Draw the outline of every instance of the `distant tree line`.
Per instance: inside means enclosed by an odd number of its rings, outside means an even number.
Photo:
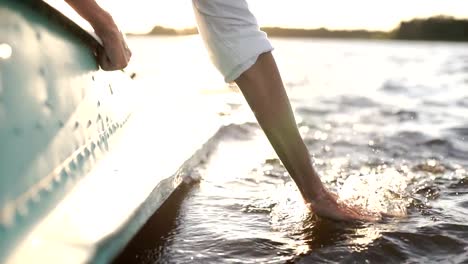
[[[463,20],[445,16],[439,16],[426,19],[414,19],[410,21],[401,22],[398,28],[389,34],[395,39],[410,40],[435,40],[458,41],[468,41],[468,20]]]
[[[176,36],[191,35],[198,34],[198,32],[197,28],[176,29],[175,29],[159,26],[155,26],[151,31],[143,35],[155,35],[172,36]],[[131,34],[131,33],[127,35],[142,35],[140,34]]]
[[[265,27],[261,29],[269,35],[267,36],[278,37],[301,37],[324,38],[346,38],[369,39],[386,38],[388,33],[387,32],[379,31],[355,30],[329,30],[325,28],[313,29],[294,29],[274,27]]]
[[[368,39],[390,39],[413,40],[433,40],[456,41],[468,41],[468,20],[460,19],[456,19],[452,17],[444,16],[437,16],[424,19],[415,19],[408,21],[401,22],[397,28],[389,32],[379,31],[357,30],[330,30],[325,28],[313,29],[297,29],[274,27],[265,27],[261,29],[271,37],[298,37],[325,38]],[[180,30],[155,26],[147,35],[166,35],[173,36],[198,34],[197,28],[190,28]]]

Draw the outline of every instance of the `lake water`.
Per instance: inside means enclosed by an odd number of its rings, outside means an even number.
[[[387,218],[375,223],[340,223],[316,218],[306,209],[296,188],[272,150],[239,93],[225,84],[209,62],[200,40],[193,36],[173,38],[131,38],[130,42],[135,54],[132,68],[149,89],[189,96],[194,93],[213,98],[213,104],[219,104],[219,116],[226,125],[217,136],[219,143],[208,160],[193,171],[202,178],[199,182],[184,186],[147,224],[116,262],[125,263],[347,263],[429,263],[433,262],[468,263],[468,49],[465,44],[452,43],[297,39],[273,39],[274,53],[295,111],[301,133],[309,149],[311,158],[326,185],[351,201],[375,210],[398,214],[403,217]]]

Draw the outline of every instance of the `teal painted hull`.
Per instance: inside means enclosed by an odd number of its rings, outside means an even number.
[[[0,238],[0,263],[2,263],[33,226],[56,205],[73,186],[107,153],[111,139],[125,123],[130,115],[131,105],[127,102],[130,79],[122,72],[106,73],[99,71],[90,46],[95,45],[91,39],[83,39],[86,34],[78,29],[72,30],[44,12],[38,12],[33,1],[0,1]]]
[[[105,72],[98,69],[93,53],[98,43],[91,35],[42,1],[36,0],[0,0],[0,263],[109,263],[154,213],[183,182],[191,181],[192,169],[205,159],[216,142],[216,135],[221,123],[217,111],[202,97],[182,96],[160,93],[155,96],[150,87],[141,87],[122,71]]]

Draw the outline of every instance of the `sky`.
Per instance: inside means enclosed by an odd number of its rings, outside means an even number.
[[[400,21],[415,18],[422,18],[441,14],[453,16],[460,18],[468,18],[468,0],[394,0],[390,1],[372,0],[248,0],[251,11],[255,14],[261,26],[276,26],[294,28],[315,28],[324,27],[332,29],[357,29],[380,30],[390,30],[396,27]],[[116,0],[97,0],[99,4],[111,13],[123,31],[128,32],[142,33],[147,32],[155,25],[177,28],[195,27],[195,21],[190,0],[134,0],[130,1]]]

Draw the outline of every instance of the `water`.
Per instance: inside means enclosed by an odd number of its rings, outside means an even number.
[[[310,151],[311,158],[326,185],[339,193],[342,199],[365,206],[370,209],[401,216],[374,223],[340,223],[317,218],[306,209],[296,188],[272,150],[239,94],[228,90],[207,60],[197,37],[181,38],[131,38],[136,54],[135,70],[143,73],[141,79],[149,83],[159,82],[159,87],[177,87],[185,92],[188,87],[204,92],[223,104],[220,116],[227,124],[218,135],[219,143],[207,162],[195,169],[201,177],[200,182],[185,186],[144,228],[117,261],[123,263],[336,263],[398,263],[435,262],[468,263],[468,51],[465,44],[418,42],[362,41],[273,39],[275,54],[297,116],[300,130]],[[170,72],[180,68],[177,74],[190,76],[189,80],[170,77]],[[183,56],[183,62],[171,64],[172,56]],[[147,54],[151,49],[157,53],[144,59],[137,54]]]

